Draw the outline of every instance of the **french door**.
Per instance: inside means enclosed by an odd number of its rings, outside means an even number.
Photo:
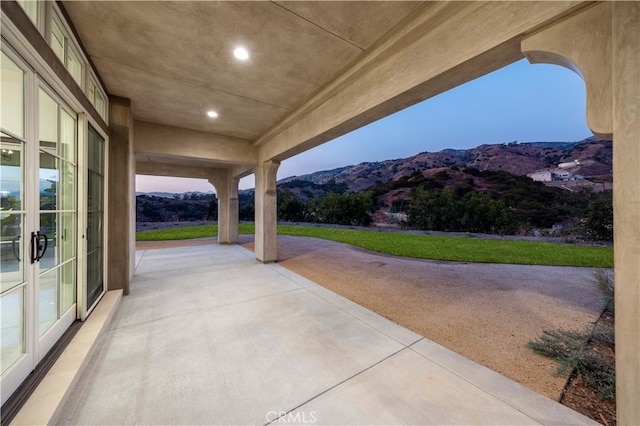
[[[0,127],[1,134],[0,193],[1,197],[0,224],[0,282],[1,349],[0,360],[2,395],[2,403],[37,365],[69,326],[76,319],[77,259],[77,179],[78,115],[70,108],[13,52],[3,50],[1,59],[2,109]]]
[[[105,207],[104,198],[105,174],[105,139],[89,124],[88,128],[87,147],[87,196],[86,215],[87,219],[86,236],[86,268],[87,272],[86,281],[86,310],[91,310],[105,291],[104,256],[104,211]]]

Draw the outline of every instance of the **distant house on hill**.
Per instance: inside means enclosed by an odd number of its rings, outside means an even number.
[[[557,170],[545,170],[537,171],[527,174],[532,180],[542,182],[560,181],[564,181],[579,180],[584,179],[584,176],[577,174],[571,172],[566,170]]]
[[[535,181],[546,182],[548,182],[552,180],[552,172],[549,170],[541,170],[543,171],[538,171],[527,174],[528,177]]]
[[[572,172],[564,170],[560,170],[562,171],[556,171],[552,172],[552,180],[561,180],[563,181],[574,180],[574,176],[575,176]]]

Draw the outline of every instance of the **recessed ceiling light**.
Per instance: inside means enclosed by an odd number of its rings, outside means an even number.
[[[207,116],[211,118],[215,118],[218,117],[218,113],[212,110],[211,110],[207,112]]]
[[[233,52],[235,57],[240,60],[247,60],[249,57],[249,53],[246,48],[242,47],[237,47]]]

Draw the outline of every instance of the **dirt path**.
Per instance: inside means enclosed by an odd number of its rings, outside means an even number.
[[[558,399],[566,378],[554,376],[555,364],[550,360],[534,353],[525,346],[528,341],[536,338],[544,329],[567,328],[581,328],[598,318],[600,306],[599,294],[590,281],[592,270],[584,268],[463,263],[407,259],[378,254],[343,244],[311,238],[280,236],[278,240],[279,248],[279,264],[381,315],[460,354],[492,369],[552,399]],[[241,243],[253,250],[252,236],[241,236]]]

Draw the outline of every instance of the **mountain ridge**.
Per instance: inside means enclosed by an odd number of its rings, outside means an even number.
[[[304,175],[287,177],[278,181],[278,186],[288,189],[304,199],[323,195],[318,185],[340,185],[345,192],[358,192],[392,180],[396,181],[417,172],[424,173],[429,169],[448,168],[455,166],[476,168],[481,171],[489,170],[504,171],[517,175],[526,175],[539,170],[558,168],[559,163],[577,161],[581,164],[570,169],[573,173],[581,175],[588,179],[594,177],[606,181],[611,181],[612,142],[591,137],[581,141],[573,142],[532,142],[518,143],[517,141],[497,144],[485,144],[469,149],[446,149],[436,152],[423,152],[404,158],[374,162],[365,162],[333,169],[320,171]]]

